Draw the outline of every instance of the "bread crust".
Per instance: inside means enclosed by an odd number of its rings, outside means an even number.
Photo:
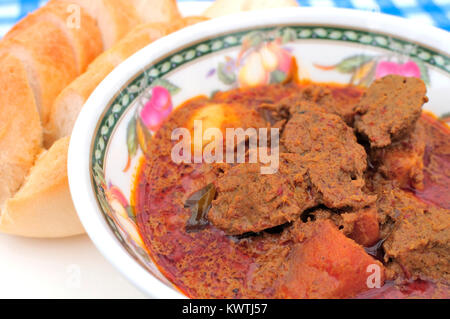
[[[27,70],[29,82],[35,82],[34,89],[35,95],[42,122],[45,124],[48,120],[53,102],[56,97],[78,74],[75,61],[74,53],[70,43],[64,33],[56,25],[49,21],[37,21],[32,27],[15,30],[14,36],[8,36],[0,43],[0,52],[7,52],[12,54],[21,60]]]
[[[87,72],[76,79],[67,87],[63,90],[54,103],[49,122],[46,128],[45,137],[45,145],[51,145],[54,141],[71,133],[77,117],[87,99],[98,85],[116,66],[136,52],[157,39],[186,26],[206,20],[206,18],[200,17],[190,17],[170,24],[162,23],[150,23],[139,25],[131,32],[110,49],[101,54],[88,68]]]
[[[43,238],[55,238],[72,236],[84,233],[84,230],[79,220],[72,202],[68,184],[67,169],[67,155],[69,143],[69,136],[56,142],[48,151],[44,151],[39,157],[21,189],[11,198],[6,201],[0,220],[0,231],[6,233],[28,237]]]
[[[128,33],[133,27],[139,24],[140,20],[135,8],[129,0],[98,0],[94,1],[90,0],[52,0],[55,2],[63,2],[78,5],[88,12],[97,22],[98,27],[101,31],[103,44],[104,49],[108,49],[115,43]]]
[[[39,21],[48,21],[56,25],[60,30],[64,32],[73,49],[78,73],[83,73],[87,67],[103,50],[103,45],[100,31],[95,20],[82,8],[77,12],[74,12],[67,2],[53,1],[45,6],[30,14],[13,27],[4,38],[13,38],[22,30],[30,28]]]
[[[0,92],[0,180],[0,211],[6,199],[10,197],[18,190],[22,183],[30,168],[33,164],[37,155],[41,151],[42,141],[42,129],[32,90],[28,82],[26,71],[21,61],[11,54],[0,56]]]
[[[20,21],[0,42],[0,89],[2,93],[0,97],[0,155],[0,231],[25,237],[52,238],[73,236],[84,232],[73,205],[69,190],[67,174],[67,153],[72,126],[83,104],[95,88],[118,64],[149,43],[188,24],[199,22],[204,18],[193,18],[181,21],[175,0],[51,0],[48,4]],[[73,11],[69,9],[68,4],[80,5],[80,28],[73,28],[67,24]],[[47,144],[47,152],[43,147],[43,135],[48,136],[53,122],[60,123],[63,130],[54,134]],[[134,26],[146,21],[162,21],[138,26],[133,32],[124,37]],[[98,56],[103,49],[112,45],[111,49]]]

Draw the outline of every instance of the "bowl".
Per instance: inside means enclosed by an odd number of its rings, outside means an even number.
[[[70,143],[68,166],[70,189],[77,212],[88,234],[101,253],[129,280],[151,298],[185,298],[158,269],[147,252],[136,226],[131,195],[136,169],[144,154],[145,144],[163,120],[184,101],[195,96],[239,86],[281,81],[287,70],[282,65],[293,55],[297,61],[299,78],[322,82],[352,83],[359,85],[368,85],[376,78],[392,73],[422,78],[427,85],[430,102],[424,107],[441,117],[450,110],[448,103],[448,91],[450,87],[450,33],[433,27],[419,25],[397,17],[376,13],[342,9],[304,8],[290,8],[234,15],[201,23],[176,32],[149,45],[118,66],[99,86],[87,101],[76,123]],[[236,59],[261,40],[277,46],[278,69],[268,74],[260,63],[270,64],[270,60],[248,58],[237,66]],[[166,100],[164,106],[158,105],[160,99]]]

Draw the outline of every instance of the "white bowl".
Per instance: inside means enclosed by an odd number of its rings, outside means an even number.
[[[236,69],[217,77],[219,63],[224,61],[225,56],[235,57],[238,53],[242,38],[250,32],[258,30],[268,41],[281,34],[286,41],[286,45],[299,63],[300,77],[319,81],[348,83],[352,76],[356,83],[369,84],[379,67],[401,73],[417,73],[427,82],[430,101],[425,107],[439,116],[449,111],[448,99],[450,86],[450,33],[436,28],[417,24],[400,18],[376,13],[342,9],[294,8],[240,14],[204,22],[182,30],[157,41],[138,52],[115,69],[99,86],[86,103],[76,123],[70,144],[68,167],[71,193],[80,218],[87,232],[102,254],[127,278],[150,297],[161,298],[180,298],[184,297],[158,270],[144,249],[132,217],[127,212],[134,172],[142,153],[133,137],[127,146],[127,131],[129,124],[136,120],[137,110],[149,99],[154,81],[171,90],[174,106],[189,98],[201,94],[208,94],[217,89],[223,90],[239,84],[236,78]],[[351,66],[370,62],[374,63],[366,73],[357,71]],[[130,147],[132,151],[131,169],[124,173]],[[338,66],[331,70],[323,70],[316,65]]]

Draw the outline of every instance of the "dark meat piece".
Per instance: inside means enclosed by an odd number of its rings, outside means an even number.
[[[401,138],[413,129],[416,122],[420,117],[422,105],[428,101],[426,95],[426,87],[422,80],[416,78],[410,77],[409,78],[396,75],[389,75],[381,79],[375,81],[368,89],[355,109],[356,113],[354,125],[357,131],[367,137],[372,147],[384,147]]]
[[[296,153],[300,155],[305,155],[311,152],[318,151],[328,151],[327,146],[327,138],[333,138],[331,134],[325,132],[333,129],[342,130],[343,134],[347,134],[351,139],[356,140],[351,129],[347,127],[343,121],[338,116],[324,112],[317,105],[302,101],[298,107],[301,111],[292,114],[292,116],[286,124],[282,132],[281,139],[281,144],[285,147],[288,152]],[[318,121],[316,122],[307,122],[309,121]]]
[[[320,196],[319,202],[331,208],[347,208],[345,207],[362,208],[372,203],[377,199],[373,196],[369,196],[363,192],[364,180],[361,175],[357,175],[350,171],[340,163],[333,163],[332,159],[328,158],[327,161],[316,162],[308,165],[310,179],[314,189]]]
[[[301,165],[301,158],[295,154],[280,154],[280,161],[278,173],[263,175],[260,170],[262,164],[253,164],[245,163],[237,165],[228,170],[216,181],[217,199],[212,202],[212,207],[208,214],[208,218],[210,222],[230,235],[236,235],[248,232],[256,232],[292,221],[306,209],[316,205],[315,197],[311,192],[307,174],[307,169]]]
[[[380,237],[384,240],[383,247],[385,254],[385,260],[388,264],[387,278],[391,280],[398,279],[432,278],[450,280],[450,252],[447,248],[450,244],[450,210],[426,204],[410,193],[399,189],[392,181],[386,180],[379,174],[374,174],[370,185],[379,198],[376,203],[380,225]]]
[[[450,209],[450,194],[449,190],[450,180],[450,127],[444,123],[438,121],[430,114],[424,113],[419,123],[423,124],[426,138],[426,146],[424,158],[424,171],[423,190],[418,191],[414,192],[423,200],[443,208]]]
[[[419,121],[416,125],[414,130],[404,138],[384,148],[376,148],[371,150],[370,153],[371,161],[377,166],[379,171],[387,178],[396,181],[400,187],[413,187],[417,189],[423,189],[423,169],[424,165],[423,160],[425,149],[425,142],[424,129],[421,123]]]
[[[364,148],[358,144],[351,128],[337,115],[310,110],[300,114],[295,114],[286,125],[282,135],[281,142],[289,152],[295,153],[301,156],[303,161],[308,168],[310,178],[313,186],[321,196],[320,202],[331,208],[356,207],[363,207],[375,200],[361,192],[365,182],[362,177],[366,167],[366,154]]]
[[[350,171],[355,171],[355,174],[362,174],[366,167],[366,154],[364,148],[358,144],[352,129],[346,125],[344,121],[334,114],[330,114],[314,110],[310,110],[300,114],[295,114],[286,125],[281,141],[286,147],[289,152],[296,153],[302,156],[309,155],[308,160],[315,161],[319,158],[330,159],[341,162],[343,167]]]
[[[355,87],[349,87],[352,89],[346,89],[346,87],[337,87],[318,86],[313,84],[309,84],[302,87],[296,92],[271,105],[263,105],[262,107],[268,109],[282,117],[286,118],[286,114],[293,115],[312,108],[328,113],[336,114],[342,118],[347,124],[351,125],[355,114],[354,109],[360,99],[362,94],[362,90],[359,90]],[[278,117],[273,114],[274,119]]]
[[[410,194],[400,190],[393,190],[389,199],[391,206],[388,212],[390,217],[394,222],[393,228],[383,245],[385,253],[385,261],[389,263],[389,277],[392,279],[399,278],[414,279],[419,278],[423,279],[432,278],[438,280],[450,281],[450,252],[448,248],[450,244],[450,210],[440,208],[430,205],[426,205]]]
[[[372,206],[358,210],[359,211],[348,213],[344,213],[340,215],[342,221],[343,231],[347,236],[362,246],[369,247],[375,244],[380,239],[380,235],[377,210],[375,205]]]
[[[210,222],[228,234],[235,235],[247,232],[256,232],[291,221],[305,210],[320,203],[333,208],[353,207],[362,208],[374,202],[376,198],[363,193],[362,189],[364,185],[363,173],[366,167],[366,154],[363,147],[357,143],[352,130],[336,115],[312,111],[301,114],[295,114],[287,124],[282,137],[282,144],[290,153],[281,155],[279,172],[271,175],[261,175],[260,164],[241,164],[230,169],[216,182],[217,196],[208,215]]]
[[[373,268],[367,268],[379,266],[379,284],[383,286],[384,276],[383,265],[367,254],[362,247],[343,235],[330,220],[321,220],[313,222],[303,223],[295,222],[289,231],[295,243],[288,257],[288,269],[286,274],[280,281],[277,291],[277,297],[282,298],[350,298],[368,289],[368,282],[374,283],[369,276],[373,275]]]

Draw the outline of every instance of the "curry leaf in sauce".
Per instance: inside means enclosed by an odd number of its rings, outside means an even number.
[[[186,201],[184,207],[191,209],[191,216],[186,224],[186,232],[193,232],[198,231],[206,227],[209,223],[206,217],[208,212],[211,207],[212,200],[213,200],[216,194],[216,189],[214,184],[208,184],[207,186],[196,192],[189,197]]]

